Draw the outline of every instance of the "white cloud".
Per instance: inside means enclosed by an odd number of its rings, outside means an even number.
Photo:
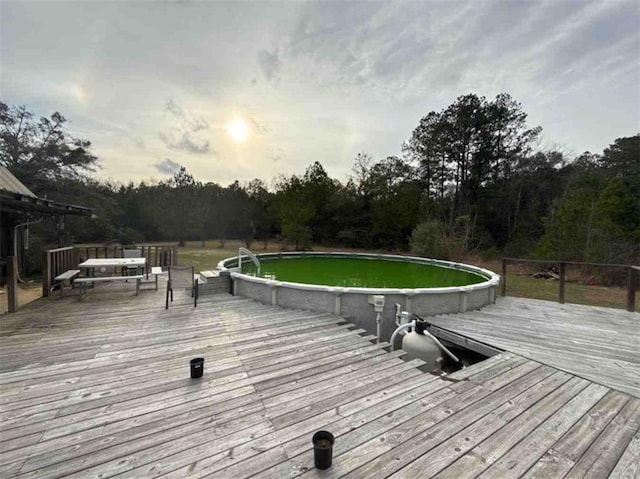
[[[162,160],[153,164],[153,165],[157,171],[164,175],[173,175],[180,169],[181,165],[178,163],[168,158]]]
[[[161,141],[169,148],[175,150],[181,150],[188,153],[197,154],[205,154],[210,152],[210,146],[208,140],[197,138],[193,138],[189,132],[183,131],[172,131],[170,132],[160,132],[158,136]]]
[[[175,150],[181,150],[188,153],[195,154],[205,154],[210,153],[210,141],[205,137],[206,131],[201,134],[197,133],[209,129],[209,123],[203,118],[184,111],[173,99],[168,99],[165,109],[170,112],[177,122],[169,131],[163,131],[158,134],[159,139],[169,148]]]
[[[200,180],[226,182],[303,171],[311,162],[321,161],[330,174],[344,179],[357,152],[364,150],[379,158],[399,153],[401,144],[425,113],[445,107],[458,96],[470,92],[490,97],[504,90],[521,102],[532,123],[543,126],[548,141],[566,143],[571,149],[600,151],[617,137],[636,133],[640,106],[639,13],[636,2],[529,0],[516,1],[450,1],[408,2],[255,2],[119,3],[1,2],[0,28],[3,101],[27,105],[39,116],[59,111],[70,119],[72,133],[91,139],[104,167],[103,174],[119,180],[141,179],[158,173],[159,157],[184,165]],[[224,125],[238,116],[251,125],[252,134],[244,145],[233,144],[225,134]]]
[[[278,51],[271,52],[264,50],[259,50],[257,57],[258,64],[264,75],[267,80],[270,81],[274,80],[276,82],[279,77],[279,71],[282,63],[278,57]]]

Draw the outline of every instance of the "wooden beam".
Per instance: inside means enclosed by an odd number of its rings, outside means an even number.
[[[560,263],[559,279],[560,283],[559,284],[559,303],[564,305],[565,301],[565,285],[566,269],[566,265],[565,261]]]
[[[431,325],[429,328],[429,332],[438,338],[449,342],[453,344],[467,349],[488,357],[494,356],[503,352],[502,350],[490,346],[486,344],[456,333],[443,329],[437,326]]]
[[[632,266],[628,270],[627,298],[627,311],[632,312],[636,311],[635,310],[636,281],[637,275],[636,271]]]
[[[43,270],[43,280],[42,293],[43,297],[48,297],[50,293],[51,283],[53,278],[52,273],[51,256],[50,251],[44,251]]]
[[[7,290],[8,312],[11,313],[17,311],[18,307],[18,283],[17,279],[18,275],[18,268],[16,256],[9,256],[7,259]]]
[[[626,268],[633,265],[626,264],[622,264],[616,263],[617,264],[603,263],[582,262],[570,261],[564,261],[566,264],[574,266],[594,266],[598,267],[619,268]],[[502,258],[511,262],[527,263],[540,264],[555,264],[560,261],[557,259],[548,260],[544,260],[521,258]]]

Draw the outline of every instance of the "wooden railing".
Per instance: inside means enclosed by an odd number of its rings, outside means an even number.
[[[44,253],[43,270],[43,296],[49,296],[50,292],[54,282],[54,278],[68,270],[77,268],[78,262],[74,246],[70,246],[68,247],[58,248],[50,250],[46,250]]]
[[[123,257],[123,250],[130,248],[140,248],[143,255],[146,259],[147,267],[159,266],[164,267],[178,264],[178,256],[177,243],[167,243],[145,244],[127,246],[119,245],[91,244],[83,244],[48,250],[44,251],[43,274],[43,296],[49,296],[51,289],[54,284],[54,278],[68,270],[77,269],[80,263],[91,258],[114,258]]]
[[[558,277],[559,281],[558,302],[565,303],[565,295],[566,269],[567,265],[572,266],[579,266],[609,268],[621,269],[627,271],[627,292],[626,303],[627,311],[635,312],[635,305],[636,291],[638,283],[638,276],[640,276],[640,266],[633,265],[579,262],[552,260],[541,260],[513,258],[502,258],[501,296],[506,296],[507,273],[507,263],[525,263],[555,265],[559,265],[559,270]]]

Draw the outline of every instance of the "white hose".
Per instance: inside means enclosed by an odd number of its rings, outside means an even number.
[[[459,359],[448,350],[439,340],[427,331],[426,330],[422,333],[427,336],[428,336],[435,342],[437,346],[449,356],[456,362],[459,362]]]
[[[394,343],[395,339],[399,333],[403,330],[415,327],[415,319],[414,321],[402,325],[397,328],[393,333],[390,339],[390,352],[394,351]]]
[[[403,330],[411,328],[415,328],[415,319],[409,323],[399,326],[393,333],[390,340],[390,351],[394,351],[394,342],[398,334]],[[443,351],[456,362],[460,362],[458,358],[445,347],[438,339],[424,329],[423,334],[431,338],[439,348]]]
[[[18,228],[38,223],[42,221],[42,219],[34,222],[32,221],[28,221],[24,223],[18,224],[14,226],[14,240],[13,242],[14,250],[13,254],[16,259],[18,258],[18,246],[17,248],[18,242],[17,240],[18,236]],[[20,275],[19,266],[16,270],[16,275],[18,282],[23,283],[27,283]]]

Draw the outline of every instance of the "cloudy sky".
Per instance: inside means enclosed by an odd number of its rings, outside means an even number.
[[[620,1],[531,1],[299,2],[197,2],[193,1],[133,2],[44,2],[0,0],[1,100],[13,105],[25,104],[39,116],[58,111],[70,119],[71,133],[91,140],[103,166],[99,176],[122,181],[165,178],[183,164],[199,179],[227,184],[236,179],[271,178],[280,173],[301,173],[312,161],[320,161],[331,176],[344,180],[357,153],[365,150],[376,159],[401,154],[401,145],[424,114],[448,106],[457,96],[471,92],[489,97],[505,91],[522,103],[531,123],[544,128],[543,146],[561,146],[566,152],[600,151],[616,138],[640,131],[640,3]]]

